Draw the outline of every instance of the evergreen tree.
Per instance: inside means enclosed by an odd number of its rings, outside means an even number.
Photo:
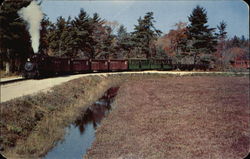
[[[64,56],[65,52],[65,42],[63,38],[63,37],[66,32],[66,24],[67,26],[66,20],[62,17],[60,16],[57,20],[56,24],[54,24],[51,26],[51,30],[49,36],[48,34],[49,46],[53,53],[52,55],[55,56]]]
[[[241,36],[241,41],[242,43],[246,42],[246,39],[244,35]]]
[[[21,68],[26,59],[32,52],[29,33],[26,29],[26,24],[19,16],[17,12],[23,7],[24,7],[28,6],[31,1],[31,0],[20,1],[10,0],[9,1],[5,1],[1,4],[0,9],[0,42],[1,40],[0,46],[1,66],[4,61],[5,63],[6,73],[12,72],[15,71],[21,71]]]
[[[112,30],[109,26],[104,26],[105,22],[105,21],[101,19],[97,13],[94,13],[93,17],[91,20],[91,29],[92,27],[91,34],[91,39],[92,37],[91,45],[93,46],[94,50],[95,51],[91,52],[91,56],[90,57],[94,59],[104,59],[109,58],[110,54],[114,51],[113,45],[114,35],[111,34]]]
[[[225,30],[227,26],[226,22],[223,21],[221,22],[220,23],[217,27],[217,28],[219,31],[220,32],[216,34],[218,38],[220,41],[224,41],[225,40],[227,36],[227,32]]]
[[[219,33],[214,34],[217,36],[218,40],[218,42],[216,50],[217,50],[214,56],[215,56],[216,61],[215,63],[217,68],[222,69],[225,65],[224,60],[223,62],[223,58],[226,52],[226,44],[225,39],[226,41],[227,35],[226,29],[227,25],[226,22],[222,21],[218,26],[217,24],[217,28],[219,32]]]
[[[215,28],[209,28],[207,24],[206,26],[207,20],[207,14],[204,8],[203,8],[199,6],[195,6],[197,7],[193,9],[192,13],[188,18],[190,22],[190,24],[187,28],[188,44],[188,50],[190,54],[193,58],[193,63],[197,65],[197,62],[201,61],[201,56],[206,57],[206,59],[202,59],[210,62],[211,60],[210,56],[206,56],[211,54],[217,50],[215,48],[217,44],[217,40],[216,37],[213,32],[214,32]]]
[[[153,24],[154,21],[153,12],[147,12],[143,19],[141,19],[141,16],[138,20],[138,25],[135,25],[134,32],[132,33],[133,39],[134,43],[135,41],[136,46],[140,51],[141,54],[145,54],[146,56],[146,58],[152,57],[152,55],[150,45],[154,44],[153,43],[162,32],[161,31],[156,29]]]
[[[94,41],[92,37],[93,29],[94,29],[92,25],[93,25],[93,20],[87,14],[83,9],[81,9],[79,15],[73,20],[72,25],[74,28],[74,29],[76,32],[75,42],[77,47],[77,53],[79,57],[83,57],[88,56],[86,57],[91,58],[92,54],[90,53],[94,52],[94,48],[93,45]],[[78,52],[80,51],[81,53],[79,54]]]
[[[131,49],[133,49],[134,44],[132,40],[131,35],[128,33],[127,32],[126,27],[125,29],[124,25],[122,25],[118,28],[117,35],[117,46],[119,51],[117,51],[121,53],[120,57],[122,58],[129,57],[129,52],[130,54]]]
[[[124,25],[122,25],[118,28],[117,32],[117,36],[118,40],[120,40],[124,39],[124,36],[125,38],[128,34],[126,28],[125,29]]]
[[[232,47],[240,47],[240,42],[241,44],[240,39],[240,38],[235,35],[232,40],[231,48]]]
[[[46,16],[45,15],[41,22],[40,38],[39,52],[40,51],[42,53],[47,54],[49,47],[49,45],[48,36],[51,29],[50,28],[52,24],[52,22],[50,22],[48,17]]]
[[[49,26],[48,32],[49,52],[51,51],[50,55],[54,56],[65,57],[69,57],[73,58],[81,56],[81,55],[78,54],[80,49],[79,45],[79,41],[82,40],[78,38],[78,32],[77,28],[73,26],[73,22],[69,16],[67,20],[66,21],[63,17],[59,17],[57,20],[56,24],[53,24]]]
[[[241,46],[245,47],[243,46],[247,45],[247,41],[244,35],[242,35],[240,40]]]
[[[72,27],[72,21],[70,16],[69,15],[68,19],[63,21],[63,28],[60,36],[61,36],[59,40],[60,44],[60,48],[61,56],[69,57],[73,58],[78,56],[77,53],[77,49],[78,47],[76,41],[77,39],[75,38],[77,33],[74,27]]]
[[[105,33],[102,36],[101,48],[101,52],[97,55],[98,58],[103,59],[109,59],[113,56],[114,52],[114,45],[113,43],[114,35],[112,35],[112,28],[108,27],[110,26],[105,26],[104,29],[105,29]]]
[[[92,18],[91,19],[91,27],[92,29],[91,36],[93,40],[92,40],[91,44],[93,47],[93,51],[91,52],[90,53],[89,57],[93,59],[95,59],[95,58],[101,51],[101,36],[103,33],[103,29],[104,31],[103,25],[105,22],[100,17],[97,13],[94,13]]]

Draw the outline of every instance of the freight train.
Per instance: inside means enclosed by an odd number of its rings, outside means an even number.
[[[131,71],[154,70],[173,70],[177,68],[181,70],[192,70],[193,68],[205,70],[209,68],[207,64],[196,64],[195,66],[190,64],[173,64],[171,59],[138,59],[116,60],[108,60],[86,59],[81,59],[63,58],[53,57],[42,54],[35,54],[29,58],[28,58],[24,66],[24,70],[23,75],[26,78],[38,78],[56,75],[65,74],[79,73],[94,72],[99,72],[122,71]]]

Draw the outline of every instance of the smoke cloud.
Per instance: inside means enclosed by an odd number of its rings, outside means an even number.
[[[19,16],[28,23],[28,24],[27,28],[30,34],[31,38],[32,46],[34,53],[37,53],[38,51],[39,46],[40,32],[40,28],[41,28],[40,24],[43,17],[43,14],[40,7],[37,3],[38,2],[33,1],[28,5],[30,6],[24,7],[18,11]]]

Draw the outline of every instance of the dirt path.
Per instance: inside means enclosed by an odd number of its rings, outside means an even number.
[[[173,75],[171,74],[179,75],[200,74],[214,74],[214,72],[187,72],[181,71],[183,72],[171,71],[142,71],[140,72],[121,72],[105,73],[101,73],[83,74],[66,76],[62,77],[50,78],[38,80],[28,80],[9,84],[1,85],[1,99],[0,101],[3,102],[19,97],[36,93],[40,91],[47,91],[52,87],[74,79],[86,76],[94,76],[96,75],[101,76],[105,76],[113,74],[148,74],[152,73],[163,74],[168,74]],[[225,74],[225,72],[215,72],[218,74]],[[227,73],[230,74],[234,74],[232,73]]]
[[[62,77],[50,78],[38,80],[28,80],[14,83],[3,85],[1,85],[1,102],[3,102],[19,97],[36,93],[40,91],[46,91],[50,88],[56,85],[58,85],[71,80],[74,79],[85,76],[87,75],[82,74],[84,75],[75,75]]]
[[[86,158],[97,159],[102,158],[129,158],[164,159],[182,158],[189,159],[225,158],[232,159],[245,157],[249,151],[250,142],[249,123],[250,118],[249,101],[249,79],[245,77],[202,77],[194,76],[192,77],[169,77],[158,79],[147,79],[140,81],[133,81],[126,83],[121,86],[114,104],[114,108],[107,118],[103,120],[101,126],[97,129],[96,136],[96,140],[89,151]]]

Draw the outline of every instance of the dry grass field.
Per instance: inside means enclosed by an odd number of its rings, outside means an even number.
[[[96,139],[91,148],[88,152],[86,158],[94,159],[113,158],[133,158],[160,159],[164,158],[169,159],[177,158],[218,159],[239,159],[243,158],[248,154],[250,145],[249,123],[250,119],[249,100],[249,79],[246,77],[230,77],[186,76],[184,77],[175,77],[153,78],[129,81],[122,84],[114,103],[112,112],[102,122],[96,133]]]

